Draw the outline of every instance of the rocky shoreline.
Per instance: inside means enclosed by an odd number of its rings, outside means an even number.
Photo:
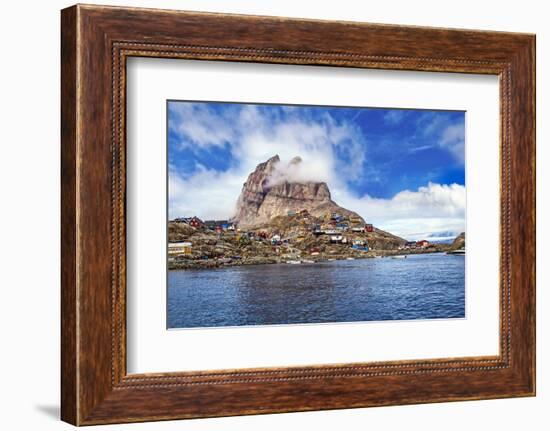
[[[170,270],[210,269],[227,267],[257,265],[276,264],[290,264],[296,262],[303,264],[311,264],[344,260],[356,260],[374,258],[390,258],[393,256],[402,256],[424,254],[444,253],[448,251],[450,247],[441,247],[436,249],[424,250],[394,251],[389,251],[365,252],[361,254],[332,254],[313,257],[308,256],[302,259],[292,260],[287,260],[276,257],[256,257],[244,259],[233,259],[229,258],[192,260],[186,259],[170,262],[168,268]]]

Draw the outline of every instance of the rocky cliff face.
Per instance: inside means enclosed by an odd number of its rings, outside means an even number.
[[[451,245],[451,250],[455,250],[463,248],[465,248],[466,243],[465,238],[465,233],[463,232],[456,237]]]
[[[237,202],[235,215],[233,219],[242,228],[249,228],[267,223],[274,217],[285,215],[290,211],[300,211],[306,209],[312,216],[321,216],[331,212],[337,212],[343,215],[355,218],[359,221],[364,223],[363,219],[356,213],[341,207],[333,201],[327,184],[323,182],[290,182],[281,175],[279,155],[275,155],[265,162],[259,164],[254,171],[247,178]],[[287,167],[292,168],[301,163],[300,157],[294,157]]]

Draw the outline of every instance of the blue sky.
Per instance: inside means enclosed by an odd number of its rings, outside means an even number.
[[[170,101],[168,107],[169,209],[170,217],[196,214],[205,218],[230,218],[243,182],[257,164],[276,154],[281,157],[282,166],[294,156],[303,158],[300,180],[327,181],[336,203],[357,212],[380,227],[409,238],[450,236],[464,229],[465,191],[464,149],[465,112],[449,111],[247,104]]]

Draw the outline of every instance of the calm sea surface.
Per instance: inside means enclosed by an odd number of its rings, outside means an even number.
[[[444,318],[463,318],[465,314],[465,257],[440,254],[409,255],[406,259],[380,258],[295,265],[280,264],[231,267],[208,270],[184,270],[168,271],[168,328],[285,324]]]

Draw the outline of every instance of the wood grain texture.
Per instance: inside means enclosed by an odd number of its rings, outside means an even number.
[[[76,290],[77,286],[76,277],[76,215],[77,211],[76,200],[76,89],[76,65],[77,61],[76,38],[77,31],[76,22],[76,9],[72,8],[62,14],[61,31],[61,191],[61,253],[62,257],[61,276],[61,311],[62,315],[61,328],[61,417],[66,421],[73,423],[77,422],[78,399],[77,390],[77,377],[78,373],[77,354],[77,303]]]
[[[535,39],[533,35],[230,15],[77,5],[62,12],[62,419],[76,425],[373,406],[535,395],[535,194],[534,89]],[[495,357],[440,358],[428,360],[278,368],[127,375],[125,341],[126,272],[125,249],[126,59],[131,56],[372,68],[494,74],[500,76],[501,134],[501,209],[500,354]]]

